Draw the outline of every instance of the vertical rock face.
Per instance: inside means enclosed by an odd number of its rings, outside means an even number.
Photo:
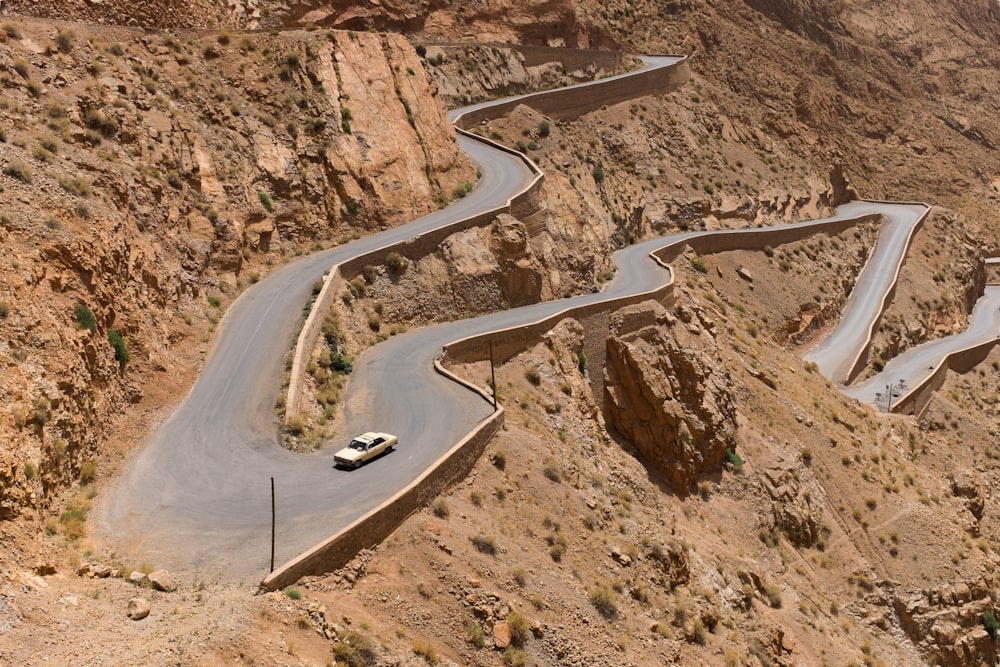
[[[687,489],[698,475],[721,467],[727,449],[736,450],[736,410],[731,390],[732,380],[715,348],[712,322],[700,308],[680,305],[671,313],[658,303],[648,302],[623,309],[612,316],[607,351],[605,410],[608,424],[636,447],[648,464],[661,470],[678,489]]]

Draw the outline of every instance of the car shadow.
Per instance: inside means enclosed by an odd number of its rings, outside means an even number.
[[[360,470],[366,467],[370,464],[374,463],[396,451],[396,447],[392,449],[385,451],[374,458],[356,467],[350,466],[343,466],[335,462],[332,467],[332,468],[348,472],[352,472]]]

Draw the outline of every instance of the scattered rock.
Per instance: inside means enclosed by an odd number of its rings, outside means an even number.
[[[158,570],[149,574],[148,578],[153,588],[160,591],[167,592],[172,592],[176,590],[176,585],[170,574],[165,570]]]
[[[493,627],[493,634],[495,647],[498,649],[503,649],[510,645],[511,639],[511,630],[508,622],[504,620],[496,622]]]
[[[131,598],[128,603],[128,610],[127,614],[129,618],[135,621],[145,618],[150,614],[150,605],[145,599],[136,597],[137,598]]]

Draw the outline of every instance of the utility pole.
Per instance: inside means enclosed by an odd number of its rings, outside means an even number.
[[[489,351],[491,375],[491,379],[492,395],[494,411],[497,411],[497,393],[495,375],[495,371],[492,339],[489,342]]]
[[[892,395],[892,385],[890,384],[886,386],[887,396],[887,414],[891,413]]]
[[[271,485],[271,506],[272,512],[271,549],[270,568],[270,572],[273,573],[274,567],[275,541],[275,494],[274,479],[272,475],[270,479]]]

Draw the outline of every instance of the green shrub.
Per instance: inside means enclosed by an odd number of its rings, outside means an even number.
[[[353,366],[351,361],[339,353],[331,352],[330,357],[330,368],[338,373],[349,374],[353,371]]]
[[[525,371],[525,377],[529,383],[536,387],[540,386],[541,382],[541,376],[538,370],[534,368],[530,368]]]
[[[726,461],[732,465],[736,470],[741,470],[743,466],[744,462],[742,459],[734,450],[727,448],[725,451],[725,455]]]
[[[88,330],[95,331],[97,326],[96,320],[94,315],[90,308],[85,303],[78,303],[73,311],[79,328]]]
[[[592,170],[592,175],[594,179],[597,184],[601,184],[605,177],[603,166],[600,164],[595,164]]]
[[[23,470],[26,480],[31,481],[35,477],[36,471],[34,464],[29,461],[24,463]]]
[[[300,590],[294,587],[289,587],[284,590],[285,595],[289,598],[293,600],[299,600],[302,598],[302,594]]]
[[[988,610],[983,613],[982,620],[984,628],[992,639],[997,640],[1000,633],[1000,623],[992,610]]]
[[[9,314],[10,308],[9,304],[5,301],[0,301],[0,320],[6,319]]]
[[[262,191],[258,191],[258,197],[261,204],[265,210],[269,213],[273,213],[274,210],[273,205],[269,197],[266,193]]]
[[[346,107],[341,107],[341,125],[342,129],[345,134],[351,134],[352,132],[350,122],[353,118],[350,109]]]
[[[550,132],[550,122],[547,120],[541,120],[538,125],[538,135],[543,138],[549,136]]]
[[[506,454],[503,450],[499,450],[491,455],[490,459],[492,464],[499,470],[505,470],[507,460],[506,458]]]
[[[707,273],[707,268],[702,259],[698,256],[694,256],[691,260],[691,264],[694,269],[702,273]]]
[[[478,648],[482,648],[485,644],[485,633],[481,625],[476,622],[471,622],[466,626],[467,641]]]
[[[119,332],[114,329],[108,330],[108,339],[114,350],[115,359],[117,360],[122,368],[129,361],[129,356],[125,342]]]
[[[216,308],[220,307],[221,303],[220,298],[214,295],[206,295],[206,299],[208,303],[211,307]]]

